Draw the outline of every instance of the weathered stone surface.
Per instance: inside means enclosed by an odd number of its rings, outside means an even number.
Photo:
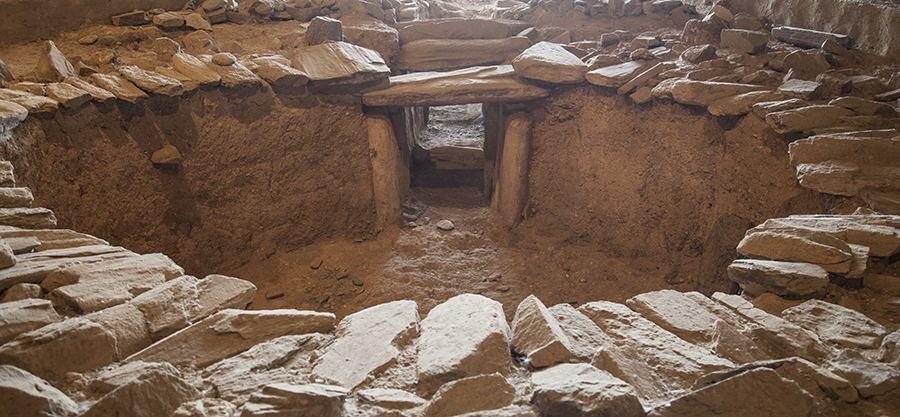
[[[772,34],[777,40],[789,43],[806,48],[818,48],[827,40],[831,40],[845,47],[850,47],[852,42],[849,36],[833,33],[788,26],[777,26],[772,29]]]
[[[184,53],[177,53],[173,55],[172,62],[173,67],[179,72],[190,78],[199,82],[202,87],[214,87],[221,83],[222,77],[217,73],[206,66],[202,61],[191,55]]]
[[[237,407],[231,403],[222,399],[212,398],[204,398],[197,400],[183,403],[175,411],[171,417],[234,417],[237,413]]]
[[[589,72],[585,75],[587,81],[595,85],[618,88],[624,85],[629,81],[642,72],[646,65],[643,61],[629,61],[623,63],[602,68],[597,69]]]
[[[478,67],[443,73],[434,72],[414,73],[390,77],[391,87],[387,89],[365,93],[363,97],[363,103],[370,106],[384,106],[388,105],[409,107],[420,106],[436,106],[458,104],[492,102],[521,102],[549,96],[549,92],[545,89],[524,83],[516,76],[512,66],[505,65],[492,67]]]
[[[850,262],[852,258],[852,251],[847,243],[819,230],[802,228],[790,229],[766,230],[758,231],[752,228],[738,246],[737,251],[744,255],[776,260],[794,262],[805,262],[818,265],[830,272],[845,273],[849,271]]]
[[[757,54],[765,51],[767,42],[771,38],[769,34],[764,32],[736,29],[726,29],[721,32],[721,46],[724,48],[730,48],[748,54]]]
[[[822,193],[847,196],[855,196],[862,190],[867,188],[880,189],[897,189],[900,185],[900,167],[861,166],[851,162],[830,161],[816,164],[801,164],[797,166],[797,176],[802,186]]]
[[[450,417],[472,412],[499,409],[511,405],[515,396],[515,389],[499,372],[487,375],[480,375],[461,379],[446,383],[435,393],[425,410],[424,415],[428,417]]]
[[[530,361],[529,365],[538,368],[547,367],[564,360],[570,355],[568,338],[555,319],[541,301],[535,295],[531,295],[524,300],[519,305],[512,323],[512,338],[511,347],[514,351],[527,356]]]
[[[366,89],[371,88],[386,82],[390,74],[390,70],[377,52],[358,46],[343,42],[330,42],[323,44],[298,49],[295,57],[292,63],[295,68],[307,74],[310,78],[309,87],[312,92],[333,93],[356,93]]]
[[[150,159],[153,164],[177,164],[181,162],[183,158],[177,148],[172,145],[167,145],[162,148],[156,151],[152,154]]]
[[[880,116],[890,118],[900,116],[897,109],[885,103],[878,102],[856,97],[840,97],[829,101],[829,105],[847,108],[854,111],[856,114],[866,116]]]
[[[46,41],[42,46],[37,66],[35,69],[35,76],[42,82],[61,82],[66,78],[76,76],[72,65],[59,50],[53,41]]]
[[[90,76],[91,82],[101,88],[110,92],[115,95],[117,99],[132,103],[136,103],[140,100],[150,97],[144,92],[129,81],[122,78],[116,75],[110,74],[103,74],[97,73]]]
[[[383,372],[396,363],[400,350],[405,348],[415,339],[418,320],[416,303],[412,301],[396,301],[369,308],[345,317],[339,324],[335,332],[336,341],[325,353],[313,370],[314,375],[332,383],[353,390],[369,378]]]
[[[0,188],[0,207],[5,208],[30,207],[33,201],[33,196],[30,189],[26,187],[22,187],[14,188],[10,187],[8,188]]]
[[[319,16],[312,19],[307,29],[306,36],[307,44],[311,46],[321,44],[327,41],[343,41],[343,30],[341,21],[327,17]]]
[[[403,44],[397,62],[398,69],[406,71],[446,71],[476,66],[503,64],[507,63],[531,46],[531,42],[527,38],[521,37],[512,37],[503,39],[480,39],[462,40],[448,39],[442,40],[424,39]]]
[[[805,80],[818,80],[818,76],[832,67],[827,60],[824,53],[816,48],[811,50],[805,50],[795,51],[787,55],[783,60],[784,66],[790,70],[791,78],[797,78]]]
[[[165,67],[156,67],[154,71],[164,76],[172,78],[177,80],[182,83],[184,88],[185,92],[189,92],[197,90],[200,86],[199,82],[171,68]]]
[[[12,227],[4,226],[0,228],[0,239],[8,240],[17,238],[38,240],[39,245],[35,249],[38,251],[42,251],[71,248],[82,246],[87,246],[108,245],[108,242],[98,238],[66,229],[23,229]],[[29,250],[22,253],[32,252]]]
[[[402,44],[424,39],[499,39],[508,37],[520,32],[521,22],[511,22],[503,20],[485,19],[444,18],[446,19],[420,20],[396,24]]]
[[[68,372],[85,372],[113,362],[116,358],[116,339],[101,326],[83,318],[71,318],[64,321],[47,325],[36,330],[20,335],[17,339],[0,346],[0,364],[9,364],[28,371],[51,382],[60,379]]]
[[[363,401],[369,404],[388,409],[403,410],[418,407],[427,404],[425,400],[415,395],[405,391],[396,389],[374,388],[359,391],[357,394]]]
[[[11,162],[7,161],[0,161],[0,186],[7,187],[15,187],[16,185],[14,173],[14,168]],[[15,105],[14,103],[0,101],[0,111],[4,110],[1,106],[5,103]],[[23,120],[27,117],[27,112],[25,112],[21,119],[17,123]],[[4,122],[4,119],[0,118],[0,122]],[[21,110],[14,110],[17,112],[21,112]],[[20,109],[21,109],[21,106],[15,106]],[[0,124],[0,128],[4,125]]]
[[[126,65],[117,68],[118,73],[124,78],[143,90],[148,93],[168,96],[173,97],[182,95],[184,91],[183,85],[177,80],[151,71],[147,71],[137,67]]]
[[[784,93],[776,91],[754,91],[730,97],[723,98],[710,103],[707,109],[710,113],[717,116],[735,116],[748,114],[757,103],[771,101],[784,100],[788,98]]]
[[[890,365],[870,360],[854,350],[847,349],[842,351],[828,362],[831,368],[843,375],[857,390],[860,396],[866,398],[884,394],[897,388],[900,384],[900,370]]]
[[[29,113],[27,108],[13,102],[4,100],[0,100],[0,136],[4,136],[13,131],[20,123],[26,119]]]
[[[56,227],[56,218],[51,210],[44,208],[0,208],[0,225],[34,229],[51,228]]]
[[[37,299],[24,299],[26,300],[0,303],[0,346],[21,334],[44,326],[61,320],[49,301]]]
[[[88,103],[93,97],[87,92],[67,83],[51,83],[46,86],[47,97],[60,103],[63,107],[71,109],[76,109]]]
[[[717,58],[716,49],[713,45],[708,44],[704,45],[698,45],[689,47],[682,52],[681,58],[689,62],[697,64],[704,61],[712,60]]]
[[[743,416],[774,415],[787,416],[808,416],[814,407],[814,398],[796,384],[782,378],[773,370],[766,368],[757,368],[684,395],[667,404],[655,408],[648,413],[648,417],[716,415]]]
[[[11,267],[15,265],[17,261],[15,257],[13,250],[8,244],[4,242],[0,242],[0,269],[3,269]]]
[[[285,64],[274,59],[258,58],[253,61],[258,65],[257,75],[276,88],[295,89],[306,85],[309,81],[308,75],[301,71],[289,66],[289,62]]]
[[[665,330],[621,304],[603,301],[584,304],[579,310],[593,321],[607,334],[613,338],[615,345],[599,351],[593,360],[593,365],[608,372],[632,385],[647,405],[653,405],[670,400],[680,390],[686,389],[703,374],[733,366],[732,362],[715,356],[708,351],[685,341]]]
[[[788,262],[760,260],[736,260],[728,268],[729,278],[740,284],[743,289],[749,293],[757,295],[767,292],[782,296],[801,297],[808,297],[823,291],[829,281],[828,274],[826,270],[819,266],[808,263]]]
[[[27,109],[29,114],[52,113],[58,109],[59,103],[55,100],[39,95],[34,95],[28,92],[8,89],[0,89],[0,100],[5,100],[19,105]]]
[[[211,24],[198,13],[192,13],[184,16],[185,21],[185,25],[189,28],[195,30],[202,30],[211,31],[212,29]]]
[[[456,379],[498,372],[503,375],[508,374],[511,363],[509,347],[509,328],[500,303],[478,295],[464,294],[452,298],[432,309],[427,317],[420,322],[420,336],[417,343],[418,348],[417,369],[419,377],[419,389],[426,393],[432,393],[445,382]]]
[[[64,82],[73,86],[90,94],[92,100],[97,103],[102,105],[116,98],[114,94],[106,90],[89,83],[76,77],[69,77],[64,80]]]
[[[168,364],[133,362],[116,369],[100,373],[92,385],[101,387],[100,392],[109,392],[96,403],[91,406],[82,416],[87,417],[96,417],[116,415],[126,415],[140,417],[148,417],[170,415],[183,403],[198,397],[200,393],[183,379],[177,369]]]
[[[20,283],[39,283],[45,279],[48,274],[74,264],[93,262],[136,255],[119,247],[114,247],[106,245],[91,246],[54,250],[41,251],[17,256],[17,265],[0,271],[0,289],[5,289]]]
[[[248,403],[243,406],[241,417],[248,417],[280,415],[299,417],[340,417],[344,401],[350,392],[342,387],[318,384],[295,385],[283,383],[279,383],[266,386],[261,393],[253,395]]]
[[[775,219],[770,219],[751,230],[755,231],[783,231],[808,230],[820,233],[824,233],[851,245],[860,245],[869,248],[869,253],[873,256],[885,257],[890,256],[900,251],[900,229],[887,225],[865,223],[870,216],[862,215],[839,215],[819,218],[813,217],[791,216],[787,218]],[[796,158],[801,161],[810,158],[815,158],[815,150],[799,149],[804,144],[798,144]],[[853,143],[849,142],[847,147],[843,150],[848,156],[852,155]]]
[[[151,21],[146,12],[142,11],[133,11],[130,12],[112,16],[111,18],[113,26],[137,26],[150,23]]]
[[[120,259],[96,263],[72,266],[49,274],[41,284],[44,289],[50,292],[50,298],[62,305],[66,305],[79,313],[92,312],[131,300],[136,295],[147,291],[160,284],[183,275],[184,270],[163,254],[150,254],[137,257]]]
[[[720,35],[721,31],[728,28],[728,22],[714,14],[709,14],[701,20],[695,19],[691,19],[686,22],[684,26],[684,30],[682,36],[682,41],[688,44],[712,44],[720,42]]]
[[[185,19],[182,15],[172,12],[166,12],[153,16],[152,20],[154,24],[162,28],[169,29],[174,29],[182,27],[185,23]]]
[[[231,65],[219,65],[212,62],[212,57],[204,55],[202,60],[208,68],[212,70],[220,76],[222,87],[235,89],[240,88],[254,88],[259,86],[263,83],[260,78],[241,63],[235,62]]]
[[[12,286],[8,289],[0,301],[0,303],[7,303],[24,300],[41,298],[42,290],[38,284],[24,283]]]
[[[787,100],[766,102],[761,102],[752,106],[754,115],[764,120],[769,113],[800,108],[809,106],[811,103],[805,101],[800,99],[791,99]]]
[[[78,415],[79,409],[76,403],[63,393],[42,379],[16,367],[7,365],[0,365],[0,398],[3,404],[3,410],[0,410],[0,416],[8,417],[19,416],[38,416],[71,417]]]
[[[618,88],[617,93],[621,95],[630,93],[633,90],[643,86],[649,82],[655,77],[667,70],[674,69],[676,64],[668,62],[664,62],[662,63],[658,63],[648,69],[641,72],[625,84]],[[648,90],[644,94],[645,99],[649,100],[650,94]],[[631,98],[639,104],[642,100],[636,97]]]
[[[236,57],[232,54],[227,52],[223,52],[212,55],[211,60],[212,63],[221,66],[229,66],[233,65],[236,61]]]
[[[705,81],[679,80],[672,87],[672,95],[675,101],[684,104],[707,106],[720,99],[750,92],[768,90],[766,87],[746,84],[729,83]]]
[[[613,345],[613,340],[610,336],[606,334],[589,318],[568,304],[559,304],[548,309],[551,315],[556,319],[569,342],[569,349],[572,356],[582,361],[586,362],[591,360],[598,350],[604,347]]]
[[[787,81],[778,87],[778,91],[784,94],[790,98],[797,98],[805,100],[815,100],[820,98],[823,93],[823,88],[822,84],[814,81],[809,81],[798,79],[792,79]]]
[[[526,50],[511,61],[512,65],[519,77],[557,84],[580,83],[584,81],[588,68],[581,60],[558,44],[546,42],[539,42]]]
[[[842,346],[874,349],[880,346],[883,338],[889,333],[884,327],[860,313],[848,308],[818,300],[810,300],[794,307],[782,311],[782,317],[800,326],[817,334],[820,340],[836,343]]]
[[[634,390],[630,385],[606,372],[587,364],[562,364],[532,374],[531,378],[534,389],[531,401],[537,406],[543,416],[644,416],[644,410]]]
[[[823,162],[837,160],[868,165],[894,165],[900,155],[900,139],[894,138],[870,137],[858,137],[838,134],[836,135],[818,135],[799,140],[790,145],[791,163],[795,165]]]
[[[145,349],[129,357],[127,361],[151,361],[168,362],[174,365],[191,365],[202,367],[244,351],[257,344],[273,338],[291,334],[301,334],[318,332],[325,333],[330,332],[334,327],[334,314],[292,310],[278,310],[246,311],[227,309],[167,337]]]

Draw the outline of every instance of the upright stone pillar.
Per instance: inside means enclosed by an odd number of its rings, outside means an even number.
[[[401,161],[399,150],[390,119],[383,115],[368,115],[368,124],[370,156],[373,168],[373,187],[376,210],[376,228],[382,229],[388,226],[399,224],[401,216],[401,204],[404,192],[408,184],[404,186],[402,178],[408,178],[408,173],[405,177],[402,173],[406,168]]]
[[[506,226],[511,227],[518,223],[527,203],[528,197],[528,177],[531,149],[532,123],[527,114],[519,112],[509,115],[506,121],[506,126],[500,161],[499,179],[498,188],[495,192],[495,207],[499,212],[501,220]]]

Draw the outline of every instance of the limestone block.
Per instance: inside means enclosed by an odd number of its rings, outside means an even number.
[[[761,91],[768,90],[767,87],[745,84],[706,81],[678,80],[672,87],[672,95],[675,101],[683,104],[707,106],[720,99],[754,91]]]
[[[589,318],[568,304],[559,304],[548,309],[549,313],[556,319],[561,329],[568,339],[568,343],[570,354],[581,361],[590,361],[599,349],[613,345],[613,340],[610,336],[606,334]]]
[[[67,83],[51,83],[46,86],[47,97],[60,103],[63,107],[71,109],[76,109],[88,103],[93,97],[87,92]]]
[[[65,83],[73,86],[90,94],[92,100],[97,103],[102,105],[108,102],[116,99],[116,97],[113,93],[89,83],[76,77],[67,77],[64,81]]]
[[[804,80],[817,80],[818,76],[831,68],[831,64],[827,60],[824,53],[816,48],[809,50],[805,50],[795,51],[787,55],[783,60],[785,67],[789,69],[792,78],[798,78]]]
[[[168,96],[172,97],[181,96],[184,91],[183,85],[177,80],[173,78],[164,76],[155,72],[144,70],[135,66],[126,65],[117,67],[118,73],[124,78],[132,83],[142,90],[148,93]]]
[[[535,388],[530,401],[538,407],[542,415],[575,416],[597,416],[601,415],[618,416],[645,416],[644,410],[635,391],[630,385],[606,372],[584,363],[562,364],[531,374],[531,381]]]
[[[756,91],[720,99],[715,101],[710,104],[707,109],[711,114],[718,116],[737,116],[749,113],[757,103],[772,101],[783,100],[789,98],[784,93],[775,91]]]
[[[42,82],[60,82],[68,77],[72,77],[76,75],[72,65],[59,50],[53,41],[48,40],[42,45],[37,66],[35,69],[35,76]]]
[[[343,41],[343,30],[341,21],[327,17],[319,16],[311,20],[306,32],[306,36],[307,44],[311,46],[318,45],[327,41]]]
[[[36,240],[40,244],[36,248],[32,247],[38,251],[45,251],[61,249],[75,248],[81,246],[109,246],[108,242],[98,238],[66,229],[23,229],[12,227],[0,227],[0,239],[7,240],[19,238]]]
[[[285,64],[273,59],[263,58],[259,58],[252,61],[258,65],[257,75],[276,88],[295,89],[306,85],[309,81],[309,77],[304,73],[290,66],[289,62]]]
[[[7,89],[0,89],[0,100],[5,100],[19,105],[27,109],[29,114],[51,113],[57,110],[60,104],[57,101],[41,95],[35,95],[29,92]],[[43,83],[41,85],[43,90]]]
[[[802,164],[797,165],[797,175],[801,186],[823,193],[828,194],[847,196],[855,196],[865,189],[897,189],[900,185],[900,167],[866,166],[850,162],[834,161],[829,161],[820,163]]]
[[[893,366],[868,359],[857,352],[849,349],[842,351],[828,362],[830,367],[843,375],[857,390],[861,397],[868,398],[884,394],[897,388],[900,384],[900,370]]]
[[[396,24],[400,40],[404,44],[423,39],[497,39],[506,38],[520,32],[523,28],[519,29],[523,22],[512,22],[503,20],[487,19],[477,19],[445,18],[444,19],[420,20]]]
[[[5,136],[8,132],[10,135],[14,128],[27,118],[29,113],[27,108],[12,102],[4,100],[0,100],[0,137]]]
[[[757,295],[768,292],[781,296],[800,297],[808,297],[823,291],[829,282],[828,274],[826,270],[820,266],[808,263],[740,259],[733,262],[728,268],[728,275],[731,280],[740,284],[743,289],[750,294]]]
[[[807,48],[818,48],[827,40],[831,40],[845,47],[850,47],[852,42],[849,36],[835,33],[818,31],[790,26],[777,26],[772,29],[772,34],[775,39],[802,47]]]
[[[112,16],[111,18],[113,26],[137,26],[147,24],[151,22],[146,12],[142,11],[133,11],[126,13]]]
[[[613,87],[617,88],[622,86],[639,74],[645,68],[646,64],[641,61],[629,61],[623,63],[601,68],[588,72],[585,76],[587,81],[592,84],[607,87]]]
[[[49,324],[58,322],[62,320],[53,308],[50,301],[30,298],[24,300],[0,303],[0,345],[12,340],[19,335],[26,332],[37,329]]]
[[[204,398],[183,403],[172,415],[172,417],[234,417],[237,413],[237,407],[228,401],[216,398]],[[218,9],[223,12],[225,9]]]
[[[789,98],[797,98],[805,100],[818,100],[823,94],[823,86],[821,83],[814,81],[809,81],[798,79],[792,79],[785,82],[780,86],[778,87],[778,91],[785,94]]]
[[[791,262],[805,262],[818,265],[830,272],[841,273],[849,272],[849,268],[852,257],[852,251],[847,243],[824,232],[813,229],[796,228],[792,229],[766,230],[760,231],[751,229],[737,247],[738,252],[744,255]]]
[[[519,77],[547,82],[555,84],[579,83],[584,82],[588,69],[584,62],[561,46],[557,44],[546,42],[539,42],[524,51],[512,60],[511,64]]]
[[[358,391],[357,394],[365,403],[383,408],[397,410],[404,410],[421,406],[426,404],[425,400],[415,395],[405,391],[397,389],[373,388]]]
[[[202,61],[191,55],[184,53],[177,53],[173,55],[172,64],[175,70],[196,81],[203,87],[213,87],[219,85],[222,79],[220,75],[206,66]]]
[[[570,355],[568,338],[557,321],[539,299],[532,294],[518,305],[512,324],[512,339],[511,346],[514,351],[527,356],[530,361],[529,365],[535,368],[547,367],[563,361]]]
[[[884,327],[860,313],[842,306],[819,300],[809,300],[797,306],[782,311],[783,318],[817,334],[820,340],[840,344],[841,346],[873,349],[881,346],[882,339],[889,333]]]
[[[132,103],[136,103],[141,100],[149,97],[148,95],[129,81],[113,74],[103,74],[97,73],[90,76],[90,81],[97,86],[114,94],[117,99]]]
[[[307,74],[310,79],[309,85],[310,91],[326,93],[356,93],[381,84],[387,80],[390,74],[390,70],[377,52],[358,46],[343,42],[332,42],[298,49],[292,64],[295,68]]]
[[[878,102],[856,97],[840,97],[830,101],[828,104],[833,106],[844,107],[854,111],[857,114],[865,116],[879,116],[891,118],[900,116],[897,109],[885,103]]]
[[[691,63],[698,64],[701,62],[710,60],[717,59],[716,50],[715,46],[708,44],[703,45],[697,45],[689,47],[682,52],[681,58]]]
[[[437,391],[425,409],[424,416],[429,417],[445,417],[456,416],[467,413],[498,409],[511,405],[515,397],[515,388],[508,382],[504,376],[498,373],[474,376],[460,379],[446,383]]]
[[[22,284],[18,284],[11,287],[6,291],[2,299],[0,299],[0,303],[7,303],[30,299],[36,299],[40,298],[42,294],[42,290],[38,284],[23,283]]]
[[[406,71],[447,71],[476,66],[503,64],[508,63],[532,45],[526,37],[512,37],[502,39],[470,39],[466,40],[448,39],[424,39],[402,44],[397,63],[398,69]]]
[[[182,15],[172,12],[167,12],[155,15],[152,19],[153,23],[158,26],[165,29],[176,29],[181,27],[185,25],[185,19]]]
[[[0,208],[0,225],[34,229],[55,228],[57,223],[57,219],[51,210],[44,208]]]
[[[767,42],[771,39],[770,35],[764,32],[736,29],[726,29],[721,32],[721,46],[724,48],[730,48],[743,53],[752,54],[758,54],[765,51]]]
[[[500,163],[499,179],[492,200],[492,204],[497,210],[504,225],[511,228],[517,224],[522,216],[528,201],[528,169],[532,146],[532,121],[526,113],[515,113],[508,116],[506,122],[505,135]]]
[[[6,417],[21,416],[40,416],[73,417],[79,414],[79,409],[76,403],[63,393],[44,380],[16,367],[7,365],[0,365],[0,399],[3,399],[3,408],[0,412],[0,416]]]
[[[258,417],[274,415],[287,415],[299,417],[340,417],[344,401],[350,392],[343,388],[331,385],[314,384],[296,385],[284,383],[279,383],[266,386],[261,393],[253,395],[248,403],[244,405],[241,417]]]
[[[63,249],[56,249],[19,255],[15,266],[0,271],[0,289],[5,289],[20,283],[40,283],[51,273],[77,263],[88,263],[137,255],[120,247],[114,247],[106,245],[97,245]]]
[[[110,390],[99,401],[91,406],[82,416],[87,417],[96,417],[125,414],[137,417],[146,417],[170,415],[183,403],[194,399],[201,394],[183,379],[177,369],[168,364],[134,362],[110,371],[101,372],[98,376],[98,380],[92,383],[92,389],[98,382],[104,386],[103,391]]]

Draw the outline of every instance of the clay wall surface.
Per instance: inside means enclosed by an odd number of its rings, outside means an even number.
[[[154,8],[162,8],[168,10],[180,10],[186,2],[185,0],[105,0],[101,1],[87,0],[0,0],[0,46],[46,38],[79,28],[91,24],[110,24],[110,16],[134,10],[146,10]]]
[[[358,99],[339,96],[277,96],[265,90],[246,96],[220,89],[193,93],[169,102],[157,95],[144,105],[119,104],[108,109],[88,104],[73,114],[62,110],[50,119],[29,118],[2,147],[2,157],[15,163],[18,183],[32,188],[38,196],[34,204],[52,208],[60,220],[60,226],[90,233],[141,253],[164,252],[194,275],[233,269],[251,260],[265,258],[278,249],[288,250],[331,235],[358,236],[371,230],[375,218],[366,123]],[[150,155],[167,144],[176,146],[185,159],[178,165],[152,165]]]

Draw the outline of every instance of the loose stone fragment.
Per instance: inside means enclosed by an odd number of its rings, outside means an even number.
[[[726,29],[721,32],[721,44],[723,48],[730,48],[748,54],[757,54],[765,51],[766,45],[770,38],[769,34],[762,32],[738,29]]]
[[[78,415],[79,409],[76,403],[63,393],[44,380],[16,367],[7,365],[0,365],[0,396],[3,400],[4,411],[0,411],[4,416],[39,416],[72,417]]]
[[[64,82],[73,86],[90,94],[92,100],[97,103],[102,105],[112,100],[116,99],[115,95],[110,92],[89,83],[76,77],[67,77]]]
[[[679,80],[672,87],[672,95],[675,101],[685,104],[707,106],[720,99],[750,92],[768,90],[766,87],[746,84],[729,83],[705,81]]]
[[[178,164],[184,159],[180,153],[177,148],[172,145],[167,145],[162,148],[154,152],[151,156],[151,162],[154,164]]]
[[[450,417],[472,412],[491,410],[502,408],[511,404],[515,397],[515,389],[499,372],[487,375],[480,375],[456,380],[445,384],[436,392],[426,408],[424,415],[428,417]]]
[[[99,417],[125,414],[138,417],[146,417],[170,415],[183,403],[194,399],[200,394],[196,389],[181,378],[181,374],[171,365],[165,364],[135,362],[101,374],[97,377],[112,389],[82,415],[84,417]]]
[[[118,76],[111,74],[103,74],[97,73],[90,76],[91,82],[99,87],[108,91],[115,95],[117,99],[132,103],[136,103],[140,100],[150,97],[130,82]]]
[[[257,75],[276,88],[294,89],[306,85],[309,81],[309,77],[303,72],[289,66],[289,62],[285,64],[274,59],[259,58],[253,61],[258,65]]]
[[[10,187],[8,188],[0,188],[0,208],[17,208],[30,207],[33,201],[33,196],[31,190],[25,187],[14,188]]]
[[[778,88],[778,91],[785,94],[790,98],[797,98],[805,100],[814,100],[818,99],[822,96],[823,90],[822,84],[814,81],[808,81],[797,79],[792,79],[787,81]]]
[[[88,103],[93,97],[87,92],[67,83],[51,83],[46,86],[47,97],[58,102],[64,107],[71,109],[76,109]]]
[[[451,221],[444,219],[443,219],[438,222],[437,221],[436,227],[440,230],[447,231],[451,231],[455,229],[455,227]]]
[[[630,385],[606,372],[584,363],[577,364],[562,364],[532,374],[531,379],[534,389],[531,401],[537,406],[543,416],[645,416],[644,410],[634,390]]]
[[[759,260],[736,260],[728,268],[728,277],[739,285],[750,294],[760,294],[768,292],[781,296],[802,297],[807,297],[821,292],[829,282],[827,271],[820,266],[807,263],[786,262]]]
[[[383,408],[397,410],[404,410],[417,407],[426,404],[425,400],[415,395],[402,390],[396,389],[373,388],[359,391],[357,394],[364,402]]]
[[[123,13],[125,14],[116,15],[111,17],[112,23],[115,26],[137,26],[147,24],[151,21],[148,17],[146,12],[142,11],[132,11],[134,12]]]
[[[511,62],[518,76],[556,84],[575,83],[580,83],[584,81],[587,67],[580,59],[559,45],[547,42],[539,42],[524,51]]]
[[[18,239],[24,240],[15,244],[10,243],[14,248],[17,254],[32,252],[31,248],[40,251],[48,251],[56,249],[64,249],[82,246],[109,245],[107,241],[91,236],[64,229],[49,229],[37,230],[23,229],[11,227],[0,228],[0,239],[4,239],[8,242]],[[124,251],[121,247],[116,249]]]
[[[11,287],[7,290],[2,299],[0,299],[0,303],[7,303],[30,299],[36,299],[40,298],[42,294],[42,290],[39,285],[27,283],[21,283],[23,284],[18,284]]]
[[[318,416],[323,417],[340,417],[346,397],[351,393],[347,390],[337,386],[317,384],[296,385],[284,383],[277,383],[266,386],[261,393],[253,395],[250,400],[242,409],[241,417],[258,417],[278,415],[306,417]]]
[[[512,37],[504,39],[440,40],[425,39],[403,44],[397,62],[398,69],[406,71],[446,71],[477,66],[502,64],[507,63],[531,46],[531,42],[527,38],[521,37]]]
[[[659,74],[667,70],[675,68],[676,64],[672,63],[659,63],[642,72],[620,87],[617,91],[619,95],[627,94],[636,88],[641,87]]]
[[[775,91],[756,91],[725,98],[712,102],[707,109],[711,114],[718,116],[733,116],[748,114],[757,103],[778,100],[785,100],[787,97],[784,93]]]
[[[569,356],[568,338],[562,330],[556,320],[537,297],[530,295],[518,305],[512,324],[512,339],[511,346],[513,350],[528,357],[530,366],[537,368],[542,368],[561,362]]]
[[[645,63],[638,61],[630,61],[624,63],[602,68],[588,72],[585,76],[587,81],[592,84],[607,87],[613,87],[617,88],[622,86],[639,74],[645,68]]]
[[[820,340],[835,343],[851,348],[855,347],[873,349],[879,347],[883,338],[888,332],[884,327],[860,313],[848,308],[818,300],[809,300],[795,307],[787,309],[782,312],[782,317],[796,324],[817,334]]]
[[[607,346],[611,346],[615,343],[610,336],[606,334],[589,318],[568,304],[560,304],[547,309],[558,322],[569,342],[569,348],[571,355],[582,361],[590,361],[598,350]]]
[[[307,44],[311,46],[320,44],[329,41],[343,41],[343,30],[341,21],[327,17],[319,16],[312,19],[307,29],[306,36]]]
[[[827,40],[832,40],[842,46],[847,47],[851,46],[852,41],[849,36],[833,33],[788,26],[778,26],[772,29],[772,34],[777,40],[789,43],[806,48],[818,48]]]
[[[843,350],[834,358],[829,360],[829,364],[832,368],[843,375],[854,386],[862,397],[869,398],[887,393],[900,386],[900,370],[893,366],[868,359],[855,350]]]
[[[767,124],[779,133],[787,133],[822,127],[828,127],[836,125],[841,117],[847,117],[856,115],[853,111],[842,107],[823,105],[813,105],[795,109],[768,113],[765,117]]]
[[[841,97],[831,100],[828,104],[833,106],[844,107],[849,109],[860,115],[869,116],[878,116],[891,118],[900,116],[897,109],[887,104],[855,97]]]
[[[35,72],[36,77],[42,82],[61,82],[66,78],[76,76],[72,65],[59,50],[53,41],[46,41],[42,47],[41,52]]]
[[[29,114],[28,109],[18,104],[4,100],[0,100],[0,137],[5,137],[8,131],[11,135],[12,130],[25,120]]]
[[[400,40],[403,44],[423,39],[497,39],[506,38],[523,31],[522,22],[515,22],[503,20],[487,19],[435,19],[433,20],[418,20],[396,24]]]
[[[202,87],[213,87],[219,85],[221,81],[221,77],[216,72],[211,70],[200,60],[191,55],[183,53],[177,53],[173,55],[172,64],[175,69],[186,76],[199,82]]]
[[[149,93],[163,95],[173,97],[182,95],[184,91],[183,85],[177,80],[151,71],[147,71],[134,66],[126,66],[117,67],[118,73],[141,89]]]
[[[135,256],[137,255],[120,247],[109,246],[104,240],[89,245],[79,244],[73,247],[54,249],[19,255],[15,266],[0,271],[0,289],[5,289],[20,283],[40,283],[46,278],[48,274],[74,264],[97,262],[104,260]],[[21,236],[28,231],[24,229],[15,229],[13,236]],[[38,230],[34,233],[44,232]]]
[[[173,29],[182,27],[185,23],[185,18],[179,14],[172,12],[166,12],[153,16],[152,20],[154,24],[162,28],[167,29]]]
[[[200,30],[211,31],[212,29],[210,22],[205,19],[198,13],[192,13],[185,16],[185,25],[189,28],[195,30]]]
[[[817,49],[807,50],[796,51],[789,54],[783,60],[786,68],[790,69],[792,78],[797,78],[805,80],[816,80],[819,75],[831,68],[823,52]]]
[[[12,226],[16,227],[33,229],[52,228],[56,227],[57,220],[52,211],[45,208],[0,208],[0,225]]]
[[[30,298],[20,301],[6,302],[0,303],[0,344],[4,344],[21,334],[44,326],[61,320],[49,301]]]
[[[852,251],[847,243],[819,230],[803,228],[794,229],[764,230],[759,231],[752,229],[739,244],[737,250],[742,254],[776,260],[795,262],[806,262],[819,265],[830,272],[845,273],[849,271],[850,262],[852,258]]]
[[[500,303],[478,295],[464,294],[452,298],[432,309],[426,318],[420,322],[420,336],[417,342],[418,350],[417,367],[419,378],[419,389],[426,393],[432,393],[445,382],[461,378],[498,372],[504,375],[508,374],[511,363],[509,347],[509,329]]]
[[[221,86],[234,89],[241,88],[252,88],[260,86],[262,83],[261,79],[243,65],[235,61],[233,64],[224,66],[213,63],[211,57],[204,57],[203,61],[205,62],[207,67],[219,75],[221,80]]]

